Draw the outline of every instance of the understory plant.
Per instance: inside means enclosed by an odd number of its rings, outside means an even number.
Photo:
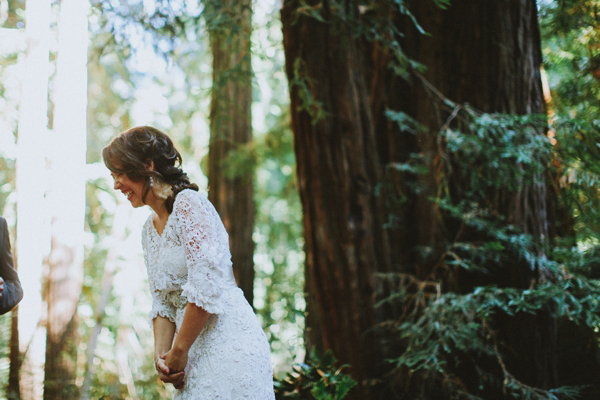
[[[294,366],[293,371],[283,378],[275,380],[275,392],[277,400],[286,399],[292,400],[294,399],[339,400],[345,398],[349,391],[356,385],[356,381],[342,371],[346,366],[336,366],[337,361],[330,350],[320,356],[313,349],[310,359],[305,363],[301,363]]]
[[[400,280],[399,290],[379,300],[378,307],[393,306],[401,312],[378,327],[394,337],[396,352],[389,358],[390,372],[386,384],[394,388],[401,398],[439,399],[479,399],[502,398],[529,399],[592,399],[600,395],[600,386],[592,384],[599,369],[597,357],[598,341],[595,333],[600,325],[600,253],[598,224],[600,168],[600,124],[596,121],[579,121],[555,117],[552,122],[542,115],[521,116],[481,113],[466,106],[450,105],[456,118],[439,133],[440,161],[437,165],[438,195],[429,199],[437,205],[439,219],[445,228],[446,236],[427,251],[426,263],[429,273],[425,279],[408,272],[384,274],[379,279]],[[537,186],[546,185],[553,193],[550,235],[545,236],[528,222],[520,226],[512,222],[495,199]],[[528,343],[553,344],[555,352],[541,357],[556,366],[556,380],[545,387],[533,384],[534,378],[522,372],[523,367],[540,361],[528,358],[537,349],[527,349],[519,354],[519,340],[511,336],[512,326],[532,338]],[[569,367],[587,365],[587,373],[573,377]],[[415,170],[414,163],[403,170],[424,174],[429,171]],[[407,202],[395,201],[401,206]]]

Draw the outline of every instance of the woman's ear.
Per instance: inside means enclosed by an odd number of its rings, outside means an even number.
[[[149,171],[154,171],[154,162],[151,160],[147,160],[146,163],[146,170]]]

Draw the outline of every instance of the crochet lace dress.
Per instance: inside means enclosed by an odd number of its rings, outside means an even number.
[[[225,399],[274,400],[272,369],[268,343],[253,311],[234,281],[228,235],[216,211],[205,195],[190,189],[186,189],[177,194],[170,216],[161,235],[155,229],[151,215],[143,226],[142,239],[150,289],[153,299],[150,320],[160,315],[175,323],[178,332],[184,317],[185,308],[188,302],[192,302],[212,314],[189,351],[183,388],[177,391],[174,399],[195,399],[202,400]]]

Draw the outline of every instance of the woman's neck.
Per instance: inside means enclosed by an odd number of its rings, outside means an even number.
[[[166,208],[165,199],[159,198],[155,196],[151,189],[146,196],[146,205],[152,208],[152,209],[156,214],[160,220],[165,220],[169,217],[169,213]]]

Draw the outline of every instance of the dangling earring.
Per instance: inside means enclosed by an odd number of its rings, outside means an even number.
[[[149,184],[152,188],[154,181],[153,183],[153,178],[151,175],[149,178]]]

